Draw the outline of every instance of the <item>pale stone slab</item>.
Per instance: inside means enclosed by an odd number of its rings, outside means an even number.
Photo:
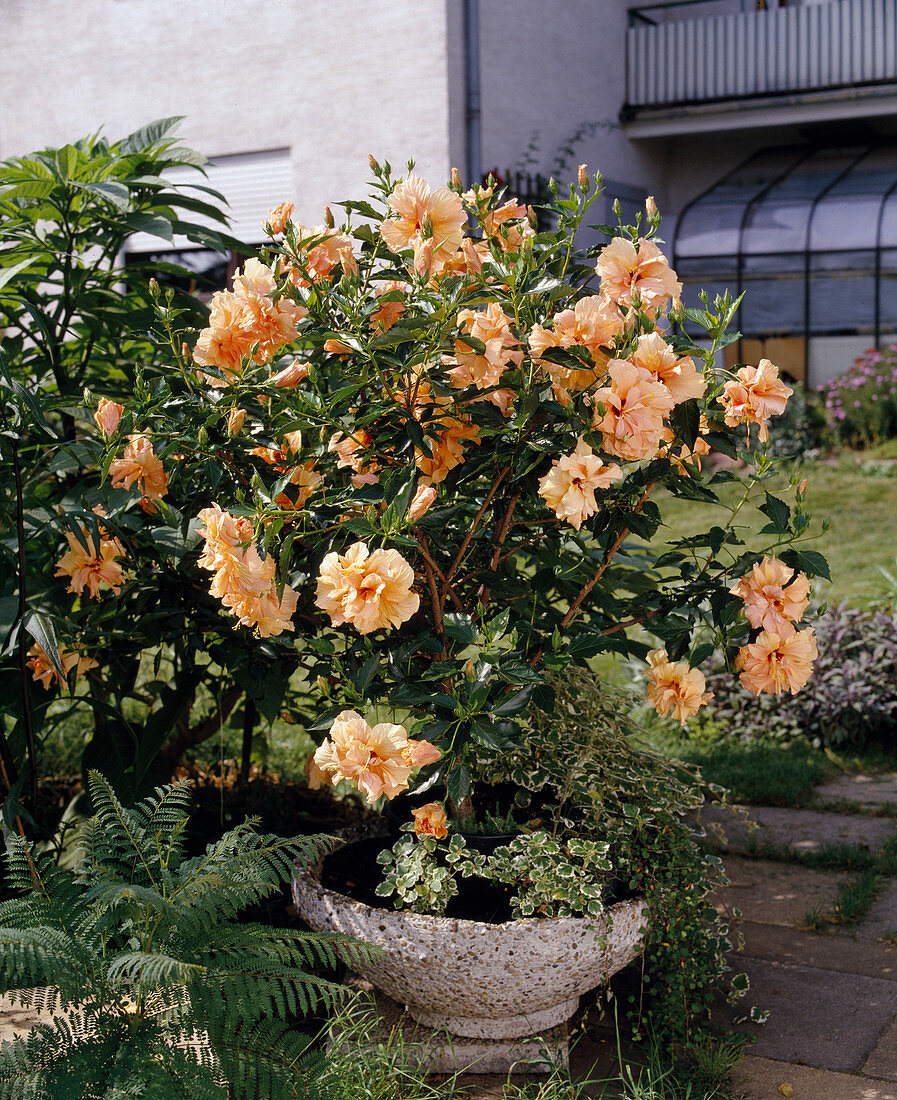
[[[741,955],[767,961],[882,979],[897,984],[897,946],[844,936],[828,934],[819,935],[793,928],[745,921],[739,924],[737,929],[743,940],[742,952],[730,954],[730,965],[737,970],[740,965]],[[897,1012],[897,985],[894,991],[895,1008]]]
[[[731,884],[718,891],[715,902],[721,912],[730,914],[736,908],[740,910],[745,920],[766,924],[802,927],[806,925],[806,912],[814,908],[829,909],[836,897],[839,883],[850,878],[846,872],[818,870],[775,861],[758,860],[727,854],[724,863]]]
[[[825,801],[849,800],[871,808],[883,807],[892,804],[897,808],[897,772],[873,775],[857,774],[839,777],[815,788],[816,797]]]
[[[897,1100],[897,1089],[886,1081],[829,1071],[802,1065],[789,1064],[756,1055],[747,1055],[737,1067],[733,1076],[745,1100],[782,1100],[781,1084],[792,1085],[794,1100]]]
[[[897,1019],[886,1028],[862,1069],[864,1074],[897,1082]]]
[[[739,1029],[757,1038],[752,1051],[763,1057],[847,1073],[857,1072],[865,1064],[886,1028],[897,1014],[897,986],[891,981],[797,965],[790,965],[742,956],[732,960],[738,970],[746,972],[751,984],[747,1004],[770,1010],[766,1025],[738,1024]],[[719,1015],[730,1019],[739,1013],[730,1011]]]
[[[842,844],[857,845],[873,850],[879,850],[895,832],[895,823],[888,819],[818,811],[769,807],[726,807],[708,804],[696,814],[698,825],[706,831],[708,843],[719,850],[743,853],[762,852],[765,845],[802,852],[818,851],[826,846]]]

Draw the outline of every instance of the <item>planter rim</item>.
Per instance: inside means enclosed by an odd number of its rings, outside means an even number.
[[[540,916],[516,918],[502,922],[491,922],[421,913],[406,909],[399,910],[380,906],[373,906],[323,885],[320,880],[323,862],[331,852],[354,842],[357,838],[337,837],[338,843],[328,852],[312,865],[302,866],[297,862],[294,866],[294,874],[297,880],[305,880],[314,884],[324,899],[339,899],[339,903],[352,905],[359,912],[372,915],[384,912],[392,916],[399,916],[413,923],[419,922],[431,929],[448,932],[457,931],[460,926],[472,929],[481,928],[496,931],[515,929],[524,931],[531,927],[547,930],[553,924],[569,926],[569,921],[602,922],[621,910],[617,907],[629,907],[635,904],[644,908],[645,900],[641,894],[607,906],[603,912],[594,918],[578,915],[551,917]]]

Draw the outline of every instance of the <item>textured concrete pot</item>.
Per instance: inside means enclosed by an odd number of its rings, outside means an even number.
[[[359,973],[408,1010],[415,1021],[465,1037],[492,1039],[514,1038],[539,1033],[566,1021],[576,1010],[580,995],[602,984],[640,953],[647,910],[641,898],[613,904],[601,918],[529,918],[494,924],[374,908],[320,885],[320,867],[308,871],[297,868],[292,879],[293,900],[300,915],[314,930],[343,932],[384,950],[382,958],[356,966]]]

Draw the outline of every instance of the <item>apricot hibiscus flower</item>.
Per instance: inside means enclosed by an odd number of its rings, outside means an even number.
[[[46,690],[51,690],[54,680],[62,687],[66,686],[68,680],[62,678],[44,649],[36,642],[28,651],[28,655],[31,659],[27,661],[27,665],[32,671],[33,679],[41,683]],[[74,649],[58,648],[58,655],[67,679],[69,672],[74,668],[76,681],[82,674],[90,669],[99,667],[98,662]]]
[[[411,174],[408,179],[398,184],[387,198],[388,207],[399,216],[395,219],[386,219],[380,226],[381,237],[392,251],[398,252],[410,247],[414,250],[415,268],[419,269],[422,258],[426,257],[426,269],[437,271],[460,247],[463,234],[462,227],[466,217],[460,196],[445,187],[432,191],[425,181]]]
[[[596,390],[593,396],[595,408],[594,425],[604,433],[603,450],[624,459],[637,461],[655,456],[665,429],[664,419],[673,408],[674,400],[668,388],[649,371],[626,360],[613,360],[609,365],[610,386]],[[605,412],[601,415],[600,406],[604,406]]]
[[[776,633],[781,637],[794,633],[793,623],[800,621],[806,610],[809,602],[810,582],[804,573],[798,573],[776,558],[764,557],[762,561],[754,564],[750,572],[741,577],[731,590],[745,602],[745,614],[752,627]]]
[[[568,521],[578,530],[583,521],[598,510],[595,494],[596,489],[606,489],[613,481],[622,478],[622,471],[617,464],[606,465],[596,456],[584,440],[580,438],[574,452],[554,462],[551,470],[539,480],[539,493],[560,519]]]
[[[417,836],[432,836],[439,839],[448,836],[447,821],[447,816],[444,808],[438,803],[428,803],[423,806],[413,809],[412,814],[415,820],[414,829]]]
[[[372,728],[361,715],[354,711],[346,710],[341,712],[333,722],[328,737],[314,753],[314,764],[332,783],[347,779],[366,795],[368,802],[372,804],[383,794],[390,800],[406,789],[411,772],[421,765],[410,760],[414,748],[433,750],[427,757],[439,759],[439,750],[427,742],[410,740],[403,726],[390,723],[379,723]]]
[[[148,437],[142,434],[129,435],[129,442],[120,458],[113,460],[108,471],[112,488],[129,488],[135,483],[143,496],[151,500],[159,500],[166,495],[168,478],[162,463],[155,453]]]
[[[735,668],[741,672],[741,682],[745,689],[754,694],[766,693],[777,694],[788,690],[793,696],[807,683],[812,672],[813,663],[818,655],[815,633],[811,627],[801,631],[785,635],[772,631],[762,631],[755,641],[742,648],[736,656]]]
[[[262,559],[253,541],[253,528],[247,519],[233,517],[216,504],[198,514],[204,525],[199,531],[206,541],[198,565],[214,573],[209,593],[219,599],[238,619],[241,624],[255,628],[261,637],[276,636],[287,630],[293,630],[292,617],[297,607],[298,595],[289,585],[285,585],[279,598],[275,581],[276,565],[272,554]]]
[[[86,548],[72,532],[66,532],[65,537],[69,548],[58,561],[54,576],[71,578],[66,591],[81,594],[86,586],[91,598],[98,598],[100,586],[105,584],[118,596],[123,579],[122,567],[116,559],[125,555],[125,548],[117,538],[107,538],[103,529],[99,529],[100,542],[98,548],[92,535],[82,526]]]
[[[472,385],[481,390],[489,389],[498,385],[502,374],[509,364],[520,367],[523,357],[523,352],[510,329],[512,319],[504,313],[497,302],[490,302],[484,311],[465,309],[458,314],[458,323],[470,337],[483,343],[485,347],[482,353],[477,352],[462,340],[455,340],[455,356],[446,360],[450,364],[455,364],[449,371],[452,385],[457,388],[464,388]]]
[[[661,716],[671,713],[682,725],[713,697],[712,693],[704,693],[705,677],[700,670],[691,668],[684,662],[671,662],[664,648],[648,652],[647,659],[649,667],[646,676],[649,681],[647,698]]]
[[[616,237],[601,251],[596,264],[596,270],[601,279],[600,290],[603,295],[625,308],[633,307],[637,298],[643,312],[652,317],[667,306],[670,300],[681,295],[682,287],[666,258],[652,240],[640,237],[637,246],[628,238]]]
[[[725,408],[724,422],[730,427],[743,423],[757,423],[759,427],[759,440],[766,441],[769,437],[767,422],[770,417],[782,413],[793,390],[780,381],[778,368],[767,359],[762,359],[758,367],[746,366],[737,372],[736,379],[725,384],[723,394],[717,399]]]
[[[378,549],[371,553],[366,545],[359,540],[344,554],[330,552],[322,561],[317,581],[316,605],[328,613],[334,626],[350,623],[362,634],[388,627],[397,628],[419,609],[419,597],[412,589],[415,579],[413,569],[397,550],[391,549]]]
[[[597,367],[601,367],[609,361],[609,355],[603,348],[612,347],[623,326],[623,320],[618,309],[608,300],[599,295],[590,295],[579,300],[572,310],[565,310],[553,317],[550,329],[534,324],[528,339],[532,354],[552,380],[555,397],[564,405],[570,404],[569,393],[588,389],[598,381],[598,371],[584,363],[582,368],[566,367],[543,358],[546,351],[553,347],[565,349],[574,346],[587,349]]]
[[[701,398],[706,390],[706,383],[689,356],[679,357],[673,349],[658,332],[641,335],[637,342],[637,348],[630,358],[632,363],[649,371],[668,388],[676,404],[691,398]]]
[[[415,463],[429,484],[440,484],[452,469],[465,461],[464,441],[479,445],[479,429],[477,425],[466,419],[451,417],[444,417],[432,423],[437,432],[436,436],[428,434],[427,438],[431,451],[430,457],[419,449],[415,449]]]

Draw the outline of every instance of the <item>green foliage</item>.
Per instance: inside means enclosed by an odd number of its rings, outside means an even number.
[[[542,829],[518,835],[489,855],[468,848],[462,835],[456,833],[442,841],[430,835],[400,840],[377,856],[385,875],[375,891],[379,897],[395,897],[396,907],[443,915],[450,900],[458,894],[458,878],[476,878],[508,886],[511,917],[601,916],[605,908],[602,898],[603,882],[611,868],[607,844],[584,837],[557,839]],[[413,832],[410,824],[404,831]]]
[[[298,661],[280,647],[235,635],[221,610],[198,585],[198,576],[178,568],[197,538],[178,507],[159,506],[154,520],[145,524],[129,493],[103,484],[113,454],[91,420],[97,390],[109,399],[136,400],[154,408],[181,400],[188,383],[173,394],[164,381],[178,367],[181,339],[193,335],[209,319],[207,306],[178,286],[196,281],[188,269],[131,255],[123,266],[123,247],[135,231],[181,240],[227,255],[229,249],[253,251],[227,234],[222,196],[200,183],[174,183],[169,174],[186,166],[201,168],[206,158],[177,143],[177,118],[156,121],[117,142],[96,135],[60,149],[43,150],[0,165],[0,330],[5,332],[0,356],[0,599],[0,738],[10,741],[5,763],[12,779],[24,765],[28,740],[37,745],[29,766],[39,770],[40,745],[65,730],[78,769],[99,766],[130,802],[167,780],[184,746],[216,731],[217,723],[245,692],[268,722],[276,715]],[[95,600],[75,593],[53,574],[68,538],[86,549],[99,543],[99,505],[107,513],[101,527],[122,546],[127,580],[118,595]],[[59,676],[50,685],[35,685],[24,666],[33,642],[41,645]],[[60,665],[56,647],[97,661],[82,678]],[[115,437],[119,444],[139,426],[128,414]],[[206,428],[196,424],[183,438],[195,444]],[[153,275],[172,284],[163,297]],[[130,575],[128,563],[138,560],[142,568]],[[69,698],[55,698],[58,683]]]
[[[258,834],[251,822],[232,830],[198,857],[185,858],[182,845],[191,793],[187,784],[170,785],[128,811],[116,798],[106,779],[91,772],[90,791],[96,812],[84,836],[84,862],[76,873],[64,871],[16,835],[9,840],[8,875],[17,896],[0,906],[0,989],[25,1006],[53,1010],[56,1019],[0,1050],[0,1098],[151,1097],[248,1098],[314,1097],[314,1061],[306,1037],[292,1028],[294,1017],[337,1002],[342,988],[318,974],[319,967],[351,962],[370,951],[346,937],[308,933],[239,921],[240,912],[278,889],[297,859],[315,859],[328,845],[322,837],[283,839]]]
[[[535,916],[557,917],[574,916],[599,917],[604,911],[602,893],[604,880],[612,865],[608,857],[608,843],[584,837],[556,839],[542,829],[532,833],[515,837],[508,845],[499,847],[487,860],[484,877],[512,887],[511,910],[514,918]]]
[[[449,902],[459,891],[455,875],[469,875],[484,862],[484,856],[468,849],[462,836],[455,834],[444,845],[434,836],[411,837],[397,841],[394,846],[379,853],[377,859],[384,869],[384,876],[375,893],[384,898],[396,895],[397,907],[424,913],[443,914]],[[413,832],[413,826],[407,826],[406,831]]]

